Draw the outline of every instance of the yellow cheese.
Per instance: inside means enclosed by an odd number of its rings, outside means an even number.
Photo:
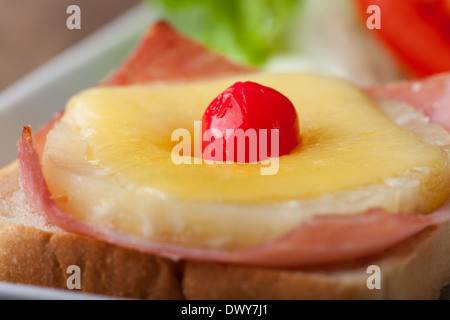
[[[385,187],[378,201],[368,201],[367,206],[378,206],[390,211],[404,210],[410,213],[426,213],[440,205],[449,196],[448,155],[438,147],[425,143],[414,134],[398,126],[388,117],[359,89],[342,80],[306,74],[256,74],[204,82],[172,85],[96,88],[85,91],[71,99],[62,120],[49,135],[43,163],[45,176],[61,207],[78,219],[101,224],[119,231],[153,240],[194,245],[235,248],[260,243],[282,234],[304,219],[321,211],[314,209],[315,200],[323,203],[326,196],[346,194],[379,186]],[[193,136],[194,121],[200,120],[209,103],[220,93],[237,81],[253,81],[280,91],[292,101],[298,112],[302,143],[288,155],[280,157],[278,173],[272,176],[262,175],[260,170],[265,164],[174,164],[171,157],[172,148],[178,143],[170,140],[173,130],[184,128],[190,130]],[[408,184],[407,188],[389,186],[391,181],[402,181]],[[339,211],[340,215],[367,208],[356,207]],[[252,234],[245,234],[250,223],[260,229]],[[338,207],[339,197],[331,198],[330,208]],[[366,193],[362,197],[377,199],[377,194]]]

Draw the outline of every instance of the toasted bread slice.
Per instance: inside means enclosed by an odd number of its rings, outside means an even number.
[[[68,233],[47,223],[28,203],[19,185],[17,161],[0,170],[0,280],[4,281],[58,288],[67,288],[67,268],[71,265],[78,265],[82,272],[82,291],[124,297],[155,299],[178,299],[182,298],[179,275],[176,264],[166,259],[155,256],[143,254],[104,243],[94,239]]]
[[[429,228],[380,255],[356,261],[313,268],[290,270],[267,269],[187,261],[174,262],[163,258],[118,247],[90,238],[68,233],[47,223],[27,202],[18,182],[17,162],[0,170],[0,280],[11,282],[66,289],[68,276],[67,269],[72,264],[81,268],[81,291],[122,297],[150,299],[439,299],[441,289],[450,278],[450,223]],[[372,264],[380,267],[381,289],[368,289],[367,282],[371,274],[366,271]]]

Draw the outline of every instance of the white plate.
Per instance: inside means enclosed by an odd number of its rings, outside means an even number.
[[[0,300],[119,300],[112,297],[108,297],[100,295],[87,294],[78,292],[75,289],[73,292],[71,291],[59,289],[43,288],[38,286],[24,285],[14,284],[6,282],[0,282]]]
[[[97,83],[123,60],[136,42],[145,28],[157,20],[157,16],[148,5],[142,4],[133,8],[84,40],[61,54],[0,93],[0,168],[17,158],[17,152],[16,143],[20,136],[23,126],[31,125],[34,130],[48,121],[54,114],[63,109],[68,98],[74,94]],[[107,297],[60,290],[0,282],[0,299],[67,299],[71,300],[84,299],[107,299]],[[441,298],[450,299],[450,290],[446,290]]]

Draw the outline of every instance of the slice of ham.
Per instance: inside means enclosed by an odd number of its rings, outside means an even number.
[[[113,244],[175,259],[187,259],[281,268],[323,264],[368,256],[377,253],[406,239],[431,226],[450,220],[450,201],[434,213],[424,216],[414,216],[406,214],[389,214],[381,210],[377,210],[350,216],[324,216],[313,218],[296,227],[286,235],[267,243],[252,248],[230,251],[199,249],[147,242],[140,239],[75,220],[57,207],[45,181],[39,159],[45,144],[46,134],[62,114],[62,112],[33,136],[29,127],[25,127],[21,138],[18,143],[19,159],[20,183],[25,195],[34,208],[50,222],[67,231],[93,237]],[[101,85],[124,85],[162,81],[178,81],[246,73],[255,70],[234,64],[200,46],[180,36],[167,23],[158,23],[146,33],[136,52],[131,55],[112,77],[104,81]],[[450,95],[444,96],[447,91],[441,91],[443,95],[434,94],[433,79],[422,82],[427,84],[421,88],[421,97],[430,94],[430,99],[419,99],[410,102],[407,92],[412,90],[411,86],[417,84],[409,83],[369,89],[370,93],[378,97],[387,97],[409,102],[427,113],[432,119],[436,108],[428,107],[438,104],[441,115],[445,110],[443,101],[449,100]],[[450,120],[445,121],[450,128]]]
[[[256,71],[256,69],[234,63],[230,61],[221,55],[210,51],[202,45],[192,41],[182,36],[173,29],[170,25],[165,22],[159,22],[147,30],[140,43],[135,50],[117,70],[113,75],[100,85],[119,86],[161,81],[182,81],[196,79],[219,77],[230,75],[242,74],[243,72]]]
[[[46,142],[46,137],[48,133],[54,126],[57,121],[61,119],[64,114],[64,110],[62,110],[53,117],[52,119],[37,130],[33,135],[34,142],[35,148],[39,156],[43,154]]]
[[[443,73],[420,80],[411,80],[388,84],[384,86],[380,86],[367,89],[367,92],[371,95],[378,98],[385,98],[397,100],[405,102],[413,106],[422,111],[425,115],[429,117],[431,121],[440,124],[450,132],[450,73]]]

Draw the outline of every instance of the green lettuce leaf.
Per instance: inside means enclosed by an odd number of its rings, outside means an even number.
[[[270,56],[287,48],[286,34],[297,15],[302,0],[199,0],[195,1],[189,0],[146,0],[158,8],[162,16],[167,19],[185,34],[203,43],[212,49],[220,51],[232,58],[243,63],[260,66],[264,64]]]

